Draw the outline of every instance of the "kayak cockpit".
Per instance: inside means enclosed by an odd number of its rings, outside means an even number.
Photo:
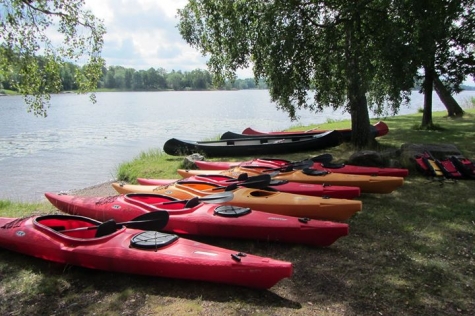
[[[68,239],[94,239],[106,236],[114,236],[126,228],[116,224],[115,221],[100,222],[90,218],[72,215],[46,215],[37,217],[32,221],[35,228],[55,238]]]
[[[272,196],[273,196],[277,193],[273,191],[263,190],[255,190],[250,192],[250,196],[258,198],[266,198]]]
[[[179,214],[192,213],[196,207],[202,204],[197,196],[190,199],[184,200],[179,200],[175,198],[168,196],[158,194],[136,193],[132,193],[124,196],[124,200],[132,204],[136,205],[145,209],[151,212],[156,211],[165,210],[174,214]]]

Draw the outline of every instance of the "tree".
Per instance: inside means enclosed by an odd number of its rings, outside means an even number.
[[[77,85],[75,83],[74,78],[74,74],[76,70],[77,66],[71,63],[65,63],[61,68],[60,73],[62,84],[62,90],[75,90],[77,89]]]
[[[124,81],[125,79],[125,87],[127,90],[131,90],[132,88],[132,82],[133,76],[135,72],[135,70],[131,68],[127,68],[129,69],[126,69],[125,74]]]
[[[2,10],[0,17],[0,40],[2,44],[0,53],[0,74],[18,73],[18,79],[11,84],[23,95],[30,111],[37,115],[46,116],[51,92],[55,93],[61,90],[61,78],[60,73],[61,65],[65,62],[82,63],[83,67],[77,67],[74,76],[81,92],[86,92],[94,89],[101,77],[104,61],[100,56],[102,49],[105,30],[103,23],[88,11],[83,9],[84,1],[80,0],[65,0],[59,1],[37,0],[0,0],[0,6]],[[57,43],[52,40],[57,35],[62,39],[62,43]],[[55,26],[57,34],[51,35]],[[90,97],[94,102],[94,94]]]
[[[252,66],[256,81],[263,77],[268,84],[271,100],[277,102],[277,108],[288,112],[291,119],[295,119],[298,108],[307,108],[317,113],[326,107],[341,108],[350,113],[352,123],[352,143],[357,147],[365,147],[371,143],[369,109],[376,113],[390,112],[396,114],[401,102],[408,102],[416,67],[411,61],[412,49],[404,40],[406,30],[398,6],[389,0],[346,1],[342,0],[310,1],[299,0],[277,1],[209,1],[191,0],[178,14],[180,18],[179,29],[182,36],[190,45],[200,50],[203,55],[209,54],[208,66],[218,84],[226,78],[233,79],[237,69]],[[316,87],[312,97],[308,94],[309,87]]]
[[[448,114],[448,116],[463,116],[464,112],[463,110],[457,102],[452,96],[453,90],[451,91],[445,87],[443,83],[437,75],[434,79],[434,88],[439,98],[445,106],[447,110]]]
[[[463,115],[463,111],[453,99],[450,94],[460,91],[460,86],[467,76],[475,73],[475,0],[453,0],[449,1],[441,0],[408,1],[407,11],[404,15],[407,19],[407,24],[413,26],[411,44],[417,47],[420,65],[424,71],[423,76],[422,91],[424,95],[424,106],[421,127],[432,128],[432,93],[434,88],[447,108],[449,116]]]
[[[182,72],[180,71],[176,71],[172,70],[172,72],[167,76],[166,80],[169,87],[174,90],[177,91],[183,90],[185,86],[184,86],[183,82],[184,76]]]
[[[195,69],[188,74],[190,78],[191,83],[191,87],[190,88],[194,90],[206,90],[211,84],[211,77],[207,71],[204,71],[199,69]]]
[[[117,88],[116,81],[115,67],[113,66],[109,66],[107,70],[106,76],[104,81],[105,83],[105,87],[109,89],[112,89]]]
[[[144,71],[142,70],[140,71],[138,71],[134,72],[133,76],[132,89],[135,90],[144,90],[143,77],[142,75]]]

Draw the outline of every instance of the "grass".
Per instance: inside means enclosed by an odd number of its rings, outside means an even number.
[[[18,95],[20,94],[16,91],[5,89],[0,89],[0,94],[11,95]]]
[[[261,291],[217,284],[117,274],[74,267],[65,267],[0,249],[0,313],[4,315],[32,314],[59,315],[301,315],[475,315],[475,194],[475,181],[465,180],[439,185],[412,170],[403,187],[388,195],[368,194],[361,196],[364,210],[350,219],[350,235],[325,248],[314,248],[298,245],[199,237],[200,241],[245,252],[293,262],[294,274],[292,278],[284,280],[268,291]],[[445,118],[444,113],[434,113],[434,123],[444,129],[439,131],[416,130],[412,127],[420,122],[420,114],[383,118],[390,128],[390,133],[379,140],[380,150],[399,148],[403,143],[453,143],[469,158],[475,157],[475,111],[472,107],[462,119]],[[138,177],[176,178],[175,170],[183,166],[183,157],[171,157],[157,150],[151,150],[118,167],[118,178],[131,183]],[[20,216],[54,211],[49,204],[22,204],[0,201],[0,216]],[[345,161],[352,153],[352,149],[346,144],[328,151],[337,159]],[[297,160],[323,153],[321,152],[280,156],[290,160]],[[318,125],[322,128],[349,128],[349,121]]]

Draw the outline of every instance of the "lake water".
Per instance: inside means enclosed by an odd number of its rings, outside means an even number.
[[[0,175],[0,199],[25,202],[42,200],[44,192],[56,192],[87,187],[114,179],[118,165],[129,160],[150,149],[161,149],[166,140],[173,137],[182,139],[197,140],[214,139],[226,131],[241,132],[246,126],[265,131],[281,130],[297,124],[308,125],[349,118],[348,114],[330,111],[318,114],[305,111],[299,111],[300,120],[291,123],[286,113],[276,110],[275,104],[271,102],[267,90],[245,90],[241,91],[173,92],[131,92],[97,93],[97,104],[92,104],[87,95],[65,94],[53,95],[47,118],[37,117],[28,112],[21,96],[0,96]],[[415,92],[410,107],[401,109],[399,114],[415,113],[422,105],[422,96]],[[475,96],[475,91],[467,91],[455,97],[460,102]],[[433,110],[446,110],[435,94]]]

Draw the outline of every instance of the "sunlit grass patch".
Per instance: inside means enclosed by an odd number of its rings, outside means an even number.
[[[160,177],[160,175],[167,175],[171,173],[170,166],[170,157],[164,153],[159,149],[151,149],[148,151],[142,152],[135,158],[131,161],[120,164],[117,169],[117,179],[123,181],[131,183],[136,183],[137,177],[141,177],[146,178],[152,175]],[[182,161],[183,157],[176,160]]]
[[[193,300],[188,300],[178,299],[170,297],[166,298],[160,298],[157,303],[153,297],[148,298],[146,304],[151,307],[146,309],[154,315],[170,315],[185,316],[202,315],[203,310],[202,306],[202,302],[201,297]]]
[[[14,218],[35,215],[39,215],[48,213],[53,212],[56,210],[51,204],[42,202],[36,203],[16,203],[9,201],[4,200],[0,200],[0,213],[2,217],[10,217]]]

